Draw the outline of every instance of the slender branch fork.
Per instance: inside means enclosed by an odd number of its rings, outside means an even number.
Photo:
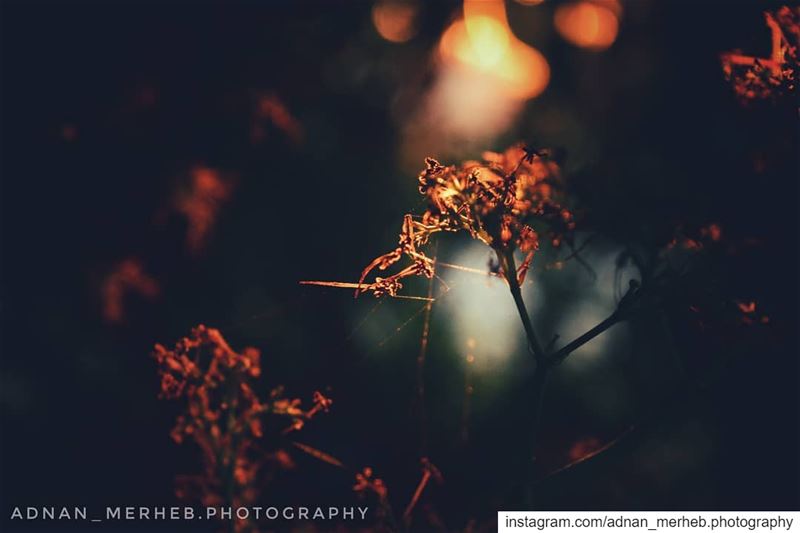
[[[499,252],[504,271],[508,273],[505,277],[513,297],[524,328],[531,352],[539,365],[547,367],[554,366],[562,362],[575,351],[616,324],[628,318],[628,314],[620,306],[606,318],[586,332],[562,347],[551,352],[551,344],[544,350],[536,334],[521,293],[521,288],[516,277],[516,267],[513,252],[509,251]],[[631,288],[638,287],[634,283]]]
[[[552,354],[549,358],[549,364],[554,365],[560,363],[576,350],[624,319],[626,317],[616,309],[611,315],[586,332]]]
[[[564,346],[554,351],[552,347],[553,341],[544,349],[536,334],[529,314],[525,305],[517,275],[517,270],[512,248],[496,250],[507,282],[525,331],[530,351],[536,361],[536,368],[533,375],[531,395],[533,418],[531,422],[530,433],[529,451],[533,454],[535,450],[544,396],[548,375],[553,366],[560,364],[571,354],[579,348],[618,323],[626,319],[628,315],[631,293],[626,296],[614,312],[595,326]],[[631,291],[639,285],[631,284]]]

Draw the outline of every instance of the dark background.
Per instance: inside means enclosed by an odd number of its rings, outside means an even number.
[[[422,322],[414,322],[384,348],[371,350],[348,337],[373,302],[352,299],[350,292],[300,287],[301,279],[354,280],[370,259],[393,246],[403,212],[418,204],[413,173],[398,165],[399,131],[391,110],[398,88],[421,91],[433,81],[427,56],[459,4],[444,1],[423,6],[420,33],[406,45],[383,42],[371,27],[369,2],[296,3],[2,2],[2,352],[0,388],[2,407],[2,517],[7,520],[14,505],[172,505],[174,475],[198,469],[189,445],[177,446],[167,437],[178,407],[159,399],[155,363],[148,356],[154,342],[171,344],[199,322],[220,328],[235,348],[253,344],[264,351],[263,389],[283,382],[291,395],[309,400],[312,390],[328,387],[336,407],[297,437],[357,467],[372,465],[387,482],[394,507],[402,510],[418,479],[419,435],[413,408],[414,365]],[[797,276],[797,101],[739,104],[722,75],[717,54],[739,48],[766,55],[769,43],[760,2],[627,2],[619,36],[613,47],[599,55],[573,48],[550,33],[526,35],[524,25],[527,8],[509,3],[512,28],[547,56],[553,71],[548,90],[527,105],[512,130],[487,149],[500,149],[519,138],[565,149],[570,186],[589,226],[610,242],[651,241],[675,227],[720,223],[731,242],[757,242],[734,257],[721,258],[709,284],[724,286],[727,295],[755,301],[771,318],[769,327],[719,329],[706,338],[688,326],[686,313],[668,312],[666,318],[691,378],[665,372],[658,358],[663,343],[646,317],[631,326],[634,336],[650,340],[620,355],[620,366],[598,372],[597,381],[622,368],[641,392],[614,424],[599,423],[569,399],[570,382],[556,381],[549,393],[544,420],[547,472],[565,461],[563,450],[587,434],[606,442],[632,423],[637,429],[607,454],[539,485],[542,509],[798,509]],[[428,379],[430,410],[428,454],[444,473],[446,483],[426,496],[451,530],[462,529],[471,517],[490,525],[504,501],[515,435],[525,414],[524,391],[477,401],[478,419],[468,446],[457,441],[462,375],[441,326],[448,318],[434,311]],[[204,165],[236,175],[237,188],[201,256],[186,253],[182,220],[153,221],[193,165]],[[264,502],[353,502],[350,474],[298,455],[298,466],[264,490]],[[157,302],[129,298],[126,323],[113,326],[102,321],[99,287],[105,273],[125,257],[139,257],[163,289]],[[265,91],[277,94],[304,127],[304,141],[295,145],[276,129],[261,143],[250,142],[254,94]],[[555,105],[581,116],[581,144],[542,119]],[[391,300],[400,323],[419,306]],[[61,135],[66,124],[78,133],[70,142]],[[760,174],[753,169],[756,157],[767,162]]]

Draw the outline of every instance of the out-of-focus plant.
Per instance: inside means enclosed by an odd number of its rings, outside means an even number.
[[[800,43],[800,7],[783,6],[775,11],[764,13],[766,23],[771,33],[771,52],[769,58],[761,58],[744,54],[739,51],[722,54],[721,59],[723,70],[727,79],[731,82],[738,97],[743,101],[774,98],[783,94],[793,94],[796,90],[798,69],[800,65],[798,50]]]
[[[217,170],[201,166],[193,169],[188,187],[180,191],[174,202],[174,207],[177,212],[186,217],[187,223],[186,245],[191,254],[199,254],[207,243],[222,207],[231,197],[233,190],[232,180],[224,178]]]
[[[389,500],[387,485],[382,478],[376,476],[371,467],[366,467],[355,473],[355,482],[353,489],[360,497],[375,502],[377,507],[375,515],[375,527],[377,531],[396,531],[400,529],[400,525]],[[402,525],[408,531],[412,523],[412,515],[423,493],[432,480],[440,484],[444,481],[441,472],[427,457],[421,457],[420,462],[421,475],[413,493],[402,515]]]
[[[269,451],[262,447],[266,417],[271,416],[281,420],[282,434],[287,434],[301,429],[307,421],[330,408],[332,400],[319,392],[314,393],[311,407],[304,410],[299,399],[291,399],[284,396],[282,387],[274,388],[264,400],[255,391],[255,380],[261,376],[260,351],[249,346],[240,353],[233,350],[218,330],[200,325],[193,329],[190,335],[179,340],[171,350],[157,343],[153,355],[159,366],[162,399],[181,399],[185,405],[170,435],[178,444],[190,439],[200,448],[203,465],[203,474],[180,477],[176,492],[178,496],[187,499],[198,499],[204,506],[246,506],[255,502],[259,492],[258,478],[268,463],[273,467],[288,469],[293,467],[293,461],[286,450]],[[254,523],[238,519],[230,524],[237,531],[253,530]]]
[[[147,274],[140,260],[133,258],[129,258],[118,263],[108,275],[104,278],[101,289],[103,318],[110,323],[119,323],[124,322],[126,317],[125,308],[125,299],[131,293],[139,295],[149,300],[153,300],[159,295],[160,289],[159,284],[151,276]]]
[[[251,132],[251,137],[254,142],[261,142],[267,135],[268,125],[280,132],[297,146],[303,142],[304,134],[302,124],[289,110],[283,101],[275,93],[258,94],[255,109],[254,120]]]

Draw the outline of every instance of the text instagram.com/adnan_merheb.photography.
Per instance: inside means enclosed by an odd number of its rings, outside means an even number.
[[[370,507],[354,506],[230,506],[197,508],[181,506],[121,507],[106,507],[98,512],[92,512],[86,507],[13,507],[10,516],[11,520],[22,520],[89,521],[93,522],[131,520],[229,520],[233,519],[244,520],[273,520],[352,521],[365,520]]]

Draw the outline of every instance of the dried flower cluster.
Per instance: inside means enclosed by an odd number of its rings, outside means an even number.
[[[794,93],[796,86],[796,78],[800,62],[798,55],[798,45],[800,45],[800,8],[784,6],[775,11],[765,13],[766,23],[771,33],[771,53],[769,58],[760,58],[743,54],[739,52],[726,53],[721,56],[723,71],[727,79],[731,82],[738,97],[743,101],[772,98],[784,94]]]
[[[473,238],[485,243],[501,254],[520,250],[526,257],[515,274],[519,283],[523,281],[535,252],[539,248],[540,232],[547,231],[553,245],[558,246],[566,232],[575,228],[573,214],[561,204],[557,194],[560,190],[560,169],[555,162],[547,158],[546,153],[523,146],[514,146],[502,153],[484,152],[482,162],[467,161],[458,166],[444,166],[433,158],[426,158],[426,167],[419,175],[419,191],[427,200],[427,208],[421,218],[408,214],[404,217],[398,248],[377,258],[365,268],[360,278],[358,291],[371,290],[375,296],[394,295],[402,288],[402,278],[421,274],[429,278],[433,275],[433,260],[421,250],[432,234],[442,231],[456,232],[465,230]],[[411,264],[397,273],[384,278],[378,277],[370,284],[365,283],[367,276],[375,269],[383,271],[401,260],[404,256],[411,260]]]
[[[268,455],[259,448],[257,442],[263,435],[264,416],[270,414],[289,418],[284,433],[302,428],[306,421],[330,408],[332,401],[319,392],[314,393],[312,408],[303,410],[300,399],[285,399],[281,386],[271,391],[267,401],[262,401],[254,390],[254,380],[261,375],[260,351],[249,347],[238,353],[232,349],[218,330],[200,325],[170,350],[159,344],[155,346],[153,355],[159,365],[162,398],[186,400],[185,412],[179,416],[171,435],[178,444],[189,438],[199,446],[205,468],[203,475],[184,479],[185,485],[179,488],[179,496],[197,496],[203,505],[247,505],[257,498],[256,479],[265,461],[270,459],[279,466],[290,467],[294,464],[284,449]]]
[[[757,309],[757,301],[738,298],[724,297],[712,286],[706,284],[700,287],[695,287],[691,294],[691,303],[688,307],[693,324],[704,332],[710,327],[730,326],[732,324],[743,326],[766,325],[770,322],[769,316]],[[718,224],[713,223],[688,231],[680,228],[675,235],[659,252],[659,258],[663,260],[662,267],[684,275],[692,266],[692,259],[699,258],[703,252],[708,251],[715,247],[719,250],[726,250],[729,254],[734,248],[724,237],[723,228]]]

